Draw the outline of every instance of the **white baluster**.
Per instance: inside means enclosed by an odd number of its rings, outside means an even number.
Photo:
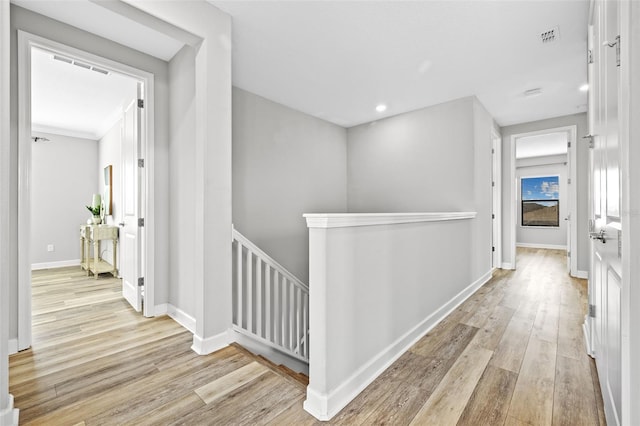
[[[303,357],[308,358],[309,339],[308,332],[308,317],[309,319],[308,302],[309,304],[308,294],[305,294],[303,301],[303,334],[304,338]]]
[[[253,263],[251,250],[247,248],[246,265],[246,303],[245,307],[246,313],[246,329],[252,333],[254,329],[253,324],[253,278],[252,267]]]
[[[286,277],[282,276],[281,286],[282,292],[282,307],[281,316],[282,336],[281,345],[286,348],[289,340],[287,332],[288,324],[288,313],[289,309],[288,304],[288,290],[287,281]]]
[[[265,276],[266,280],[265,287],[265,323],[266,329],[265,338],[269,341],[273,342],[272,333],[272,327],[273,325],[271,308],[272,304],[271,291],[271,267],[267,264],[265,264]]]
[[[280,287],[279,274],[277,270],[274,270],[274,309],[274,333],[273,337],[272,342],[282,345],[281,332],[281,328],[280,324],[281,320],[281,312]]]
[[[262,307],[264,303],[262,296],[262,262],[260,258],[256,256],[256,329],[255,331],[258,336],[264,337],[262,323]]]
[[[243,326],[242,308],[243,306],[243,293],[242,289],[243,285],[243,277],[242,264],[243,258],[242,254],[243,248],[242,244],[238,240],[237,245],[237,299],[237,325],[242,328]]]

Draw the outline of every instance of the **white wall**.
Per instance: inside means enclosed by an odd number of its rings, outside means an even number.
[[[533,247],[563,248],[567,247],[567,230],[568,222],[564,220],[568,214],[569,195],[567,185],[567,168],[566,163],[567,159],[566,155],[549,156],[520,159],[516,160],[516,176],[518,180],[517,191],[517,221],[516,244]],[[559,176],[560,195],[559,210],[559,227],[536,227],[522,226],[521,191],[521,185],[520,181],[522,177],[540,177],[542,176]]]
[[[478,215],[473,221],[469,242],[475,249],[471,260],[472,274],[476,279],[491,268],[492,225],[491,220],[492,201],[491,196],[491,130],[494,124],[486,109],[473,97],[467,97],[355,127],[348,129],[348,212],[420,212],[475,211]]]
[[[155,80],[155,126],[154,145],[155,173],[154,179],[155,227],[155,297],[157,303],[165,303],[168,298],[168,190],[168,176],[166,172],[168,165],[168,88],[167,63],[92,34],[18,7],[12,4],[10,17],[11,31],[10,73],[11,89],[10,109],[11,113],[10,162],[10,187],[10,245],[9,258],[10,280],[9,297],[11,310],[9,317],[10,340],[17,337],[18,275],[17,239],[18,235],[18,159],[18,106],[17,89],[18,85],[17,54],[17,30],[20,29],[36,35],[105,57],[154,74]]]
[[[91,204],[93,194],[98,192],[98,177],[96,172],[98,160],[98,141],[52,134],[33,132],[33,136],[46,137],[49,141],[32,142],[32,182],[31,219],[31,262],[34,267],[39,268],[56,267],[55,262],[79,262],[80,257],[79,238],[79,229],[92,214],[84,207]],[[48,252],[46,248],[50,244],[54,245],[54,252]]]
[[[170,94],[170,140],[169,153],[172,160],[169,167],[170,195],[169,211],[170,223],[170,256],[173,260],[169,272],[170,285],[169,302],[175,307],[191,317],[195,317],[195,289],[194,285],[195,275],[195,236],[196,230],[194,209],[196,196],[194,183],[196,159],[194,140],[195,136],[195,50],[187,45],[176,54],[169,64]]]
[[[235,228],[304,282],[308,282],[308,231],[302,214],[312,212],[347,212],[347,133],[344,128],[291,109],[235,87],[233,93],[233,220]]]
[[[588,228],[588,161],[589,152],[588,143],[581,137],[588,134],[587,113],[578,114],[503,127],[501,128],[502,142],[502,215],[503,219],[502,236],[502,262],[509,262],[511,258],[511,251],[510,242],[512,233],[516,228],[516,223],[509,223],[512,190],[514,183],[510,182],[511,159],[510,154],[511,135],[567,126],[573,125],[577,126],[576,158],[577,194],[576,218],[577,222],[577,247],[571,249],[577,257],[577,267],[579,271],[588,271],[589,259]]]

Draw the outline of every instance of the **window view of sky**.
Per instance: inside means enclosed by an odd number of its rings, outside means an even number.
[[[522,178],[521,182],[522,200],[559,200],[559,176],[547,176],[543,177]]]

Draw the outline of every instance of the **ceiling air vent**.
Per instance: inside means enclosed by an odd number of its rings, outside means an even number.
[[[556,26],[552,28],[547,30],[540,33],[541,42],[544,44],[549,44],[558,41],[560,37],[559,28],[560,27]]]

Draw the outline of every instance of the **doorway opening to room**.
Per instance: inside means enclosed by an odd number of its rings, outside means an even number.
[[[511,140],[511,180],[513,187],[511,202],[511,264],[516,269],[516,251],[518,247],[562,250],[566,254],[566,262],[567,272],[571,274],[577,270],[576,256],[571,253],[576,246],[576,220],[575,208],[576,204],[575,153],[576,126],[564,127],[514,135]]]
[[[153,251],[148,248],[151,230],[143,226],[153,222],[152,202],[148,189],[148,176],[152,176],[152,160],[147,154],[152,152],[153,106],[151,94],[153,90],[153,75],[19,30],[19,75],[28,77],[19,81],[19,173],[18,228],[19,286],[18,351],[32,345],[33,292],[43,292],[37,278],[32,283],[32,270],[65,267],[59,270],[65,278],[73,270],[71,281],[77,282],[77,292],[66,293],[65,298],[77,296],[90,306],[94,300],[90,293],[95,290],[95,302],[103,294],[124,298],[135,310],[153,317],[153,280],[148,276],[153,264]],[[52,301],[46,303],[74,304],[70,300]],[[55,272],[45,280],[56,282]]]

